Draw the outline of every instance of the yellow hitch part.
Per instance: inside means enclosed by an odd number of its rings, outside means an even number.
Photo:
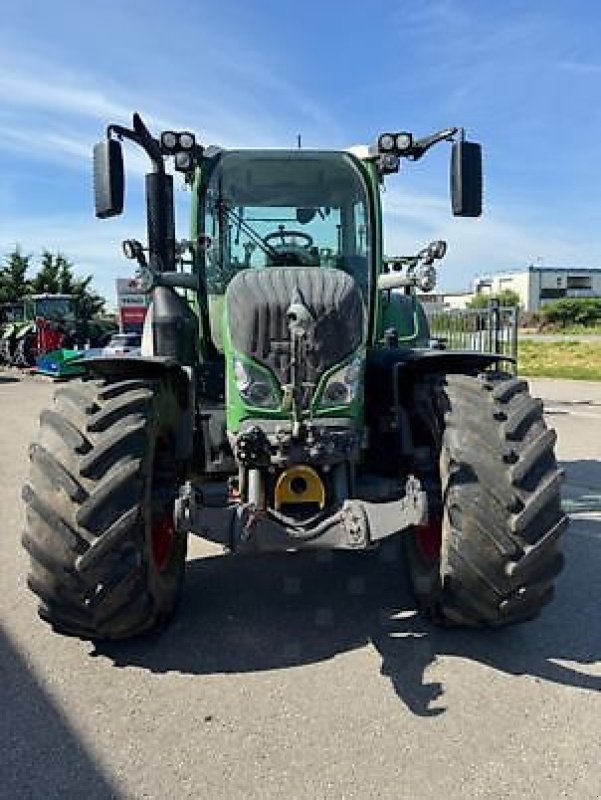
[[[276,510],[280,510],[282,506],[289,504],[317,503],[321,511],[325,505],[325,490],[322,480],[314,469],[305,465],[297,465],[286,470],[280,475],[276,484],[274,503]]]

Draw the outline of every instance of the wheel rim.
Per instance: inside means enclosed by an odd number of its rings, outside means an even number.
[[[442,542],[442,520],[438,519],[434,519],[423,525],[416,526],[415,531],[415,539],[420,556],[424,562],[430,565],[434,565],[439,562]]]
[[[175,536],[175,528],[172,513],[167,512],[163,517],[153,521],[151,534],[152,540],[152,552],[154,564],[159,572],[164,572],[167,568],[170,562],[174,546]]]

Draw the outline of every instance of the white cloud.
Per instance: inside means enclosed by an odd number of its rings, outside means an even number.
[[[294,130],[308,122],[325,136],[335,136],[338,130],[329,113],[317,103],[306,97],[282,76],[256,61],[247,53],[239,52],[238,57],[223,64],[219,82],[206,81],[200,94],[191,98],[188,83],[183,94],[176,85],[168,92],[155,91],[151,94],[134,84],[123,87],[107,77],[80,70],[75,73],[62,63],[41,63],[33,58],[27,61],[21,53],[16,61],[20,68],[13,67],[11,53],[4,48],[0,53],[0,149],[23,153],[77,166],[93,141],[98,139],[109,122],[130,124],[132,111],[139,110],[152,130],[189,128],[195,130],[203,143],[218,143],[226,147],[239,146],[251,147],[290,146],[292,142],[287,120],[291,119]]]
[[[439,284],[446,288],[467,289],[474,275],[495,271],[520,268],[540,260],[544,265],[591,266],[601,262],[601,242],[594,243],[579,236],[575,230],[564,231],[523,225],[508,217],[501,210],[485,211],[480,219],[452,218],[449,202],[438,198],[392,188],[383,195],[386,251],[388,255],[407,254],[415,251],[432,239],[444,239],[448,241],[448,254],[439,270]]]
[[[4,69],[0,75],[0,99],[4,105],[8,105],[41,111],[50,111],[54,114],[68,114],[78,117],[85,117],[94,119],[111,118],[123,119],[128,116],[129,110],[109,99],[101,90],[73,82],[65,83],[63,78],[53,73],[52,67],[47,68],[42,78],[33,77],[31,74],[21,73]]]

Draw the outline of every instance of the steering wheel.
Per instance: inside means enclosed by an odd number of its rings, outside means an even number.
[[[284,249],[287,247],[298,247],[296,240],[300,240],[304,243],[301,246],[308,249],[313,245],[313,237],[302,231],[286,230],[282,224],[277,230],[268,234],[263,238],[263,242],[269,246],[273,242]],[[273,241],[279,239],[279,242]],[[287,239],[293,240],[288,242]]]

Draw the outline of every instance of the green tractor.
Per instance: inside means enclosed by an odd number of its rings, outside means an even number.
[[[111,124],[94,151],[96,215],[102,219],[122,213],[124,197],[123,139],[144,149],[153,166],[146,177],[148,247],[127,239],[123,252],[138,262],[139,275],[151,297],[139,357],[86,359],[87,377],[57,389],[53,407],[42,412],[39,435],[30,449],[31,469],[23,494],[27,512],[23,543],[32,558],[28,584],[39,599],[39,614],[58,631],[92,639],[119,639],[139,634],[167,621],[175,609],[183,583],[188,533],[198,534],[236,553],[328,548],[367,550],[398,534],[404,544],[409,575],[418,606],[433,622],[445,625],[494,626],[532,619],[550,599],[562,561],[559,543],[567,522],[560,505],[561,474],[554,456],[555,434],[544,425],[541,402],[530,397],[526,383],[503,370],[502,355],[442,350],[431,339],[415,289],[432,287],[435,260],[444,254],[444,243],[435,242],[413,258],[384,259],[380,186],[405,160],[418,161],[436,142],[451,141],[451,206],[455,215],[473,217],[481,214],[481,149],[454,127],[418,140],[408,133],[384,133],[373,146],[345,151],[226,150],[201,146],[189,132],[166,131],[155,139],[137,114],[131,128]],[[171,157],[191,191],[191,240],[175,241],[173,179],[164,166]]]
[[[38,356],[59,348],[70,341],[69,321],[73,319],[73,295],[44,293],[28,295],[21,300],[3,307],[0,311],[6,322],[2,329],[0,341],[0,361],[26,368],[34,365]]]
[[[78,353],[68,348],[77,347],[81,348],[88,344],[93,347],[105,342],[109,335],[117,330],[117,326],[110,320],[95,318],[83,313],[76,297],[71,294],[43,293],[25,296],[21,301],[0,308],[0,315],[7,321],[0,330],[0,362],[26,368],[38,366],[41,358],[53,367],[48,374],[65,377],[70,374],[82,374],[82,367],[67,366],[67,362]]]
[[[0,364],[12,364],[15,353],[17,337],[24,324],[25,316],[24,301],[18,301],[3,303],[0,307]]]

